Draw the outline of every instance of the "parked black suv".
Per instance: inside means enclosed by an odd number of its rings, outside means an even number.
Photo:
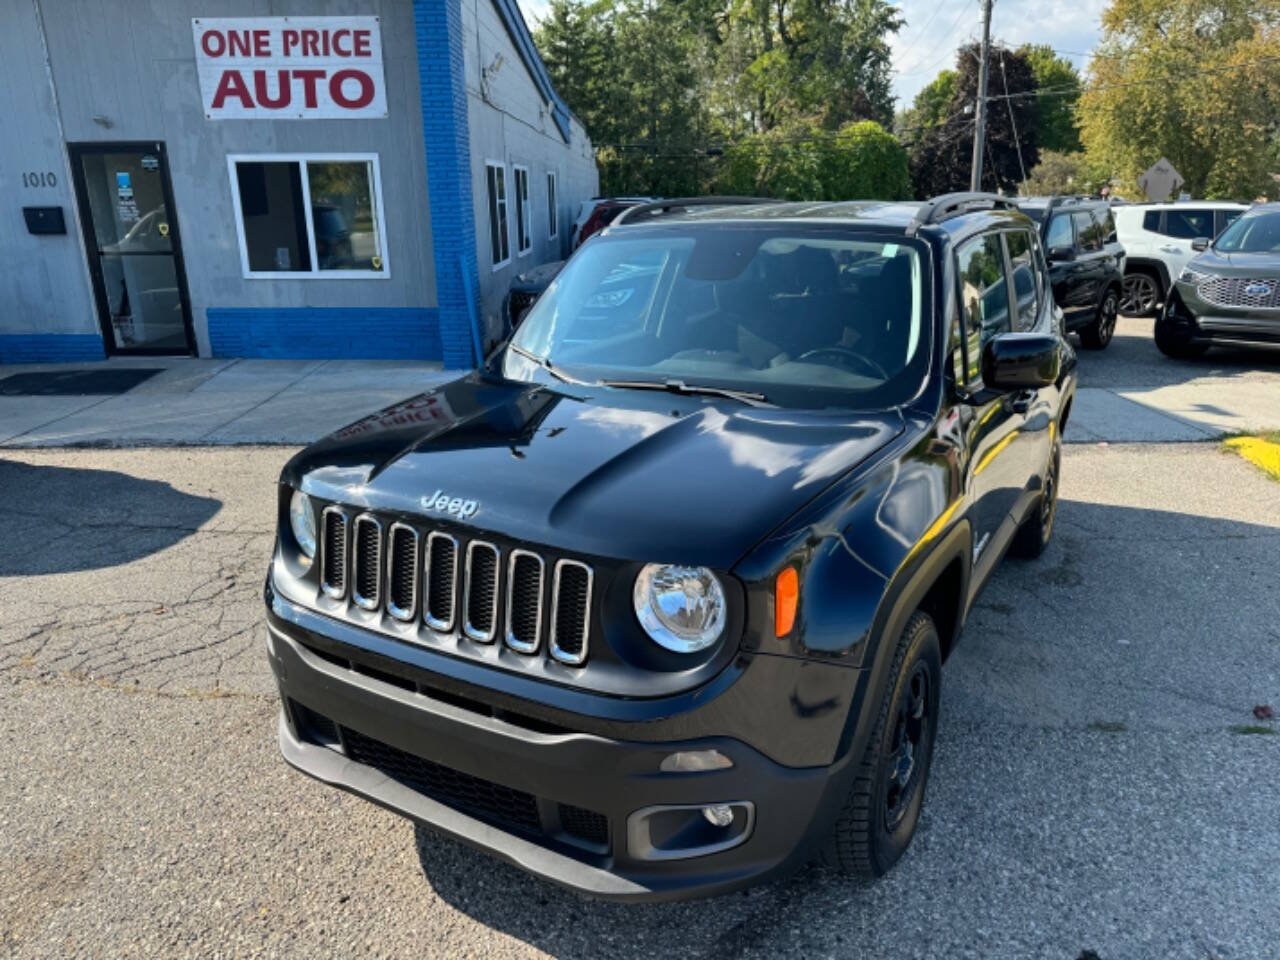
[[[505,345],[479,371],[353,424],[293,457],[280,478],[278,540],[265,588],[271,664],[282,696],[279,743],[289,764],[584,893],[616,899],[663,899],[728,891],[789,870],[816,856],[862,877],[883,875],[906,850],[920,815],[937,729],[942,665],[976,596],[1006,550],[1035,557],[1053,532],[1062,439],[1075,389],[1075,353],[1060,333],[1033,224],[997,196],[961,193],[922,204],[669,201],[639,207],[577,252]]]
[[[1053,197],[1020,199],[1018,207],[1038,223],[1049,266],[1049,273],[1055,300],[1062,310],[1067,332],[1078,332],[1082,346],[1088,349],[1105,349],[1114,334],[1123,284],[1125,252],[1117,237],[1114,220],[1108,202],[1100,198]]]

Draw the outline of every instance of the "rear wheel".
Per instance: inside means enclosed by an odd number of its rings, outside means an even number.
[[[1145,317],[1154,315],[1160,299],[1160,290],[1157,277],[1148,271],[1136,269],[1123,277],[1122,290],[1119,306],[1119,312],[1127,316]]]
[[[1039,557],[1047,547],[1052,535],[1056,513],[1059,484],[1061,453],[1061,440],[1059,431],[1053,442],[1053,447],[1042,483],[1042,491],[1036,507],[1023,521],[1010,544],[1009,551],[1012,555],[1029,559]]]
[[[822,860],[833,868],[866,880],[884,875],[907,850],[919,821],[936,737],[941,675],[940,641],[934,623],[926,613],[914,612],[898,640],[876,723],[855,775],[853,786],[822,852]]]
[[[1119,306],[1119,297],[1115,288],[1107,288],[1096,310],[1095,317],[1090,324],[1080,330],[1081,345],[1088,349],[1103,349],[1110,343],[1115,330]]]

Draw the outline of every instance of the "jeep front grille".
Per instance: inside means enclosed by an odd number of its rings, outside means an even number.
[[[362,609],[377,610],[381,601],[381,552],[382,524],[371,514],[362,514],[355,518],[353,529],[352,588],[352,599]]]
[[[320,571],[322,588],[327,595],[339,599],[345,597],[346,587],[347,537],[347,516],[337,507],[329,507],[324,510],[322,517],[322,537]]]
[[[1280,309],[1280,279],[1224,277],[1210,278],[1199,285],[1197,291],[1200,298],[1212,305],[1229,308],[1258,309]],[[1254,292],[1248,292],[1252,286]]]
[[[550,646],[552,656],[564,663],[576,665],[586,661],[590,616],[590,608],[593,576],[590,568],[581,562],[570,560],[559,560],[555,567]]]
[[[436,530],[429,535],[425,553],[424,592],[424,620],[429,627],[440,632],[450,632],[454,627],[456,604],[456,580],[458,541],[450,535]]]
[[[538,552],[523,548],[504,549],[483,539],[462,540],[442,530],[423,530],[405,522],[331,505],[322,512],[319,568],[322,591],[334,600],[342,600],[368,611],[382,610],[389,617],[404,624],[422,624],[419,629],[447,635],[457,631],[473,642],[489,644],[500,639],[512,652],[532,656],[542,653],[565,665],[579,666],[587,661],[593,582],[592,568],[576,559],[549,560]]]

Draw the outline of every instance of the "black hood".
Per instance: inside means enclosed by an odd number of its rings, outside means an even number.
[[[784,519],[903,430],[897,411],[872,414],[752,408],[727,399],[681,396],[645,391],[499,381],[473,374],[360,420],[298,453],[285,468],[282,480],[325,499],[362,507],[432,516],[422,505],[436,493],[476,503],[466,525],[573,552],[640,561],[674,561],[728,568]]]

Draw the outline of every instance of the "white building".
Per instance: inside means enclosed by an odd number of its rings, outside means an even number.
[[[165,0],[1,0],[0,5],[0,84],[10,93],[0,163],[14,201],[0,222],[0,362],[81,360],[128,353],[296,357],[421,357],[467,367],[498,333],[501,299],[515,273],[567,254],[573,209],[598,189],[592,144],[552,87],[514,0]]]

